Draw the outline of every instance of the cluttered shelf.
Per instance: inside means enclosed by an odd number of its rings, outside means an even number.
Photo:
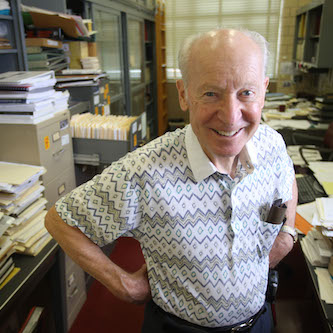
[[[64,331],[64,319],[63,310],[55,313],[54,309],[63,309],[60,261],[58,257],[58,246],[44,226],[44,218],[47,212],[46,207],[47,201],[45,197],[45,185],[43,177],[46,171],[44,167],[19,163],[0,162],[0,302],[0,331],[18,331],[33,307],[38,304],[47,313],[52,313],[47,320],[49,327],[55,327],[49,332],[54,332],[56,328],[60,332]],[[41,286],[50,288],[46,293],[40,293]],[[44,295],[49,295],[45,299]]]
[[[14,304],[23,294],[32,289],[32,285],[38,285],[38,283],[55,262],[55,256],[59,248],[57,243],[52,239],[41,251],[38,255],[33,257],[14,254],[13,257],[14,265],[20,269],[19,273],[9,280],[8,283],[1,288],[0,299],[0,318],[2,317],[4,312]]]
[[[321,288],[319,286],[318,275],[317,277],[318,271],[317,273],[318,268],[313,266],[309,261],[306,256],[304,256],[305,262],[306,262],[309,273],[310,276],[317,295],[319,295],[318,300],[320,304],[322,312],[326,321],[327,321],[327,326],[328,330],[332,333],[333,331],[333,304],[321,299],[320,296],[322,293],[319,288]]]

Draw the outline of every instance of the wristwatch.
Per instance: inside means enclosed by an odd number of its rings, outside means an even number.
[[[298,239],[298,235],[296,230],[295,229],[295,228],[285,225],[283,225],[280,230],[280,232],[284,232],[290,234],[293,238],[294,244],[296,243]]]

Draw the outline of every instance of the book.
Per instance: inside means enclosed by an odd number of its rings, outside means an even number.
[[[3,111],[1,107],[0,108],[0,115],[6,115],[11,117],[13,116],[17,116],[21,117],[16,119],[32,119],[45,116],[49,114],[53,114],[55,111],[55,110],[52,104],[51,104],[49,108],[41,109],[42,110],[20,111]]]
[[[0,291],[15,275],[19,272],[20,272],[21,269],[17,267],[14,267],[14,268],[6,278],[0,285]]]
[[[14,270],[15,266],[14,262],[12,263],[11,263],[9,267],[8,266],[6,270],[3,274],[3,275],[0,276],[0,286],[3,283],[13,270]]]
[[[61,58],[61,59],[65,59],[66,58],[65,54],[48,52],[46,50],[45,52],[41,51],[40,53],[32,54],[28,54],[27,57],[29,62],[33,61],[50,60],[50,61],[55,60]]]
[[[26,103],[30,103],[35,101],[37,100],[41,100],[52,97],[54,94],[55,90],[53,89],[47,89],[39,92],[29,91],[28,92],[22,91],[1,91],[0,89],[0,99],[6,100],[12,100],[16,101],[17,100],[21,101],[23,99]]]
[[[47,47],[56,48],[62,48],[62,42],[59,41],[46,38],[25,38],[26,46],[30,47],[31,46],[38,46],[43,47],[43,46]]]
[[[53,71],[7,71],[9,72],[1,73],[0,76],[0,90],[2,86],[12,86],[28,84],[32,85],[33,84],[38,83],[42,81],[53,79],[55,79],[55,75]]]
[[[43,48],[39,46],[27,46],[26,49],[28,55],[31,54],[38,54],[42,52]]]
[[[37,327],[41,317],[44,310],[44,308],[42,307],[37,306],[33,306],[29,312],[27,316],[25,321],[20,329],[19,333],[33,333]]]
[[[9,259],[3,260],[0,264],[0,277],[2,277],[11,265],[14,263],[12,257],[7,258]]]
[[[47,100],[37,101],[32,103],[26,104],[21,103],[19,104],[15,103],[15,101],[11,103],[1,103],[0,106],[0,110],[3,112],[20,112],[37,111],[52,108],[52,100],[48,99]]]
[[[37,117],[29,117],[17,115],[0,115],[0,124],[37,124],[46,120],[50,119],[55,116],[53,112]]]

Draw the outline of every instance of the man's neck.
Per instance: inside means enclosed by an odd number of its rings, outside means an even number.
[[[234,156],[236,157],[231,157],[223,159],[220,159],[212,162],[215,166],[218,171],[223,174],[227,174],[230,175],[231,179],[235,177],[238,160],[238,156]]]

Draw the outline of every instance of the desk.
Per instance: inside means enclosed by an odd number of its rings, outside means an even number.
[[[55,317],[51,319],[55,332],[67,332],[66,316],[63,310],[65,301],[63,297],[64,284],[61,278],[63,264],[61,256],[62,252],[56,242],[52,239],[36,257],[27,256],[16,254],[12,255],[16,266],[21,268],[20,272],[0,291],[0,322],[2,326],[8,319],[14,313],[19,326],[22,324],[30,308],[30,303],[35,301],[32,296],[33,292],[39,297],[43,292],[39,287],[43,279],[47,279],[45,284],[52,298],[48,300],[50,309],[48,313]],[[4,327],[0,326],[0,331]],[[44,294],[41,298],[46,297]]]
[[[314,268],[308,260],[302,251],[308,270],[310,276],[314,287],[316,296],[317,296],[317,300],[320,305],[321,311],[325,324],[325,328],[327,328],[327,332],[333,333],[333,304],[328,304],[322,300],[321,300],[320,296],[318,283],[317,276],[314,270]]]

